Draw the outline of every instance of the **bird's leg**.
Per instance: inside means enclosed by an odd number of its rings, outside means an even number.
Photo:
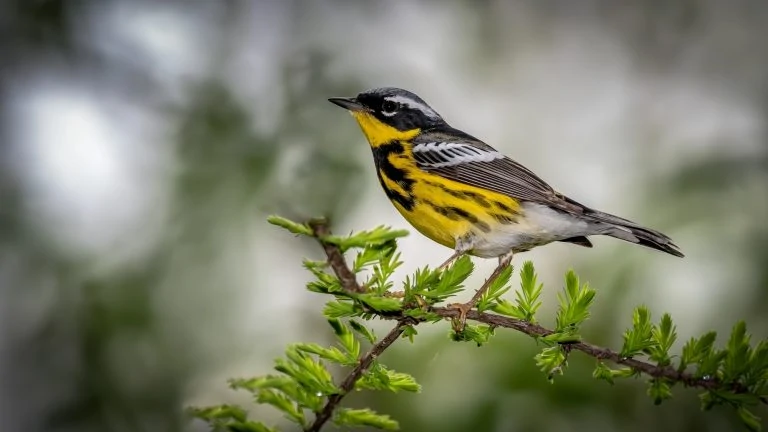
[[[444,270],[449,267],[452,263],[463,255],[471,251],[474,246],[473,242],[473,238],[471,234],[467,234],[457,238],[455,245],[455,250],[454,254],[449,257],[445,262],[438,267],[438,270]]]
[[[498,259],[498,266],[502,266],[503,265],[505,266],[510,264],[512,260],[514,253],[515,252],[511,251],[499,256]]]
[[[465,327],[467,314],[477,303],[490,286],[501,274],[505,268],[509,266],[513,257],[513,253],[509,251],[509,253],[499,256],[498,265],[491,274],[468,302],[461,304],[456,304],[456,303],[448,305],[448,308],[459,310],[459,315],[458,319],[454,321],[454,330],[457,332],[461,332]]]
[[[438,267],[439,270],[444,270],[450,266],[457,259],[465,253],[461,251],[456,251],[455,253],[450,256],[447,260]]]

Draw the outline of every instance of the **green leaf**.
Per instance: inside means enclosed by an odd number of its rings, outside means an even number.
[[[376,294],[382,295],[390,289],[392,288],[393,284],[390,280],[395,271],[403,262],[399,260],[400,254],[395,252],[395,242],[392,241],[389,248],[387,248],[376,265],[374,265],[373,271],[373,275],[367,283],[366,285],[373,289]]]
[[[333,419],[334,423],[340,426],[368,426],[386,430],[399,430],[399,425],[397,422],[386,415],[379,414],[369,409],[358,409],[340,408],[336,410]]]
[[[266,376],[244,379],[235,379],[229,380],[230,387],[234,389],[243,389],[248,391],[257,396],[265,389],[273,389],[281,392],[291,400],[296,402],[301,406],[315,411],[320,409],[322,405],[322,399],[317,393],[308,391],[295,380],[287,376],[266,375]]]
[[[487,325],[478,325],[466,324],[461,332],[457,332],[452,329],[450,336],[453,341],[470,341],[475,342],[478,347],[488,342],[490,338],[494,333],[494,328]]]
[[[359,304],[346,300],[339,300],[326,303],[323,313],[328,319],[357,316],[361,315],[363,311]]]
[[[463,289],[463,284],[473,270],[474,266],[469,256],[464,255],[456,260],[453,265],[441,272],[437,270],[431,271],[425,270],[416,274],[414,278],[417,284],[412,291],[417,294],[429,300],[432,304],[443,301],[459,292]]]
[[[368,245],[359,253],[358,253],[353,262],[352,269],[354,273],[358,273],[366,267],[371,266],[376,263],[381,259],[383,252],[381,248],[377,246],[372,245]]]
[[[343,365],[354,365],[357,361],[357,357],[348,353],[344,353],[335,347],[325,348],[317,344],[311,343],[297,343],[295,345],[298,350],[317,355],[322,358]]]
[[[351,357],[355,358],[359,357],[361,348],[359,343],[352,332],[349,329],[343,322],[337,319],[329,319],[328,322],[333,329],[342,347]]]
[[[285,414],[288,419],[300,425],[305,425],[306,421],[302,410],[297,407],[294,402],[282,394],[270,389],[263,389],[258,393],[257,402],[271,405]]]
[[[535,322],[535,313],[542,304],[539,298],[543,288],[543,284],[537,284],[537,277],[532,261],[526,261],[523,266],[521,273],[521,290],[516,293],[517,297],[516,299],[517,309],[520,313],[520,319],[533,323]]]
[[[679,370],[682,371],[690,364],[694,364],[699,363],[712,352],[717,333],[712,331],[705,334],[700,339],[691,338],[683,347]]]
[[[431,270],[425,267],[416,269],[413,277],[407,275],[403,284],[405,296],[404,300],[411,303],[416,295],[423,297],[436,286],[440,280],[441,274],[438,269]]]
[[[622,367],[615,369],[611,368],[602,361],[598,361],[597,365],[593,373],[593,377],[595,378],[604,380],[611,384],[614,384],[614,378],[627,378],[640,375],[639,373],[630,367]]]
[[[537,365],[542,371],[546,373],[549,381],[552,382],[555,374],[561,374],[562,376],[564,365],[565,367],[567,358],[565,353],[560,345],[550,347],[544,348],[540,353],[535,356],[535,360]]]
[[[666,366],[671,363],[671,359],[669,352],[677,338],[676,329],[669,314],[665,313],[662,317],[659,325],[652,328],[652,338],[654,342],[654,346],[650,347],[650,356],[651,360],[656,361],[659,366]]]
[[[247,421],[234,424],[229,424],[225,430],[228,432],[278,432],[278,429],[273,428],[269,427],[264,424],[260,422],[253,421],[247,420]]]
[[[768,341],[760,341],[750,353],[749,364],[749,371],[745,379],[745,384],[749,386],[755,385],[762,382],[764,389],[768,384]],[[768,393],[768,388],[764,391]]]
[[[755,415],[746,408],[742,406],[737,408],[737,412],[740,418],[746,427],[751,431],[762,431],[761,418]]]
[[[361,294],[355,297],[370,308],[379,312],[394,312],[402,310],[402,302],[396,298],[384,297],[373,294]]]
[[[402,338],[408,338],[411,343],[413,343],[414,338],[418,333],[415,327],[411,325],[408,325],[403,328]]]
[[[414,377],[408,374],[388,370],[389,377],[391,389],[394,389],[394,391],[405,391],[417,393],[421,391],[421,387],[416,381]]]
[[[390,370],[378,363],[374,363],[364,375],[355,384],[355,389],[385,390],[395,392],[403,391],[414,392],[421,392],[421,387],[411,375]]]
[[[577,334],[570,332],[564,332],[560,333],[553,333],[542,337],[539,339],[550,344],[556,343],[561,344],[575,343],[581,341],[581,337]]]
[[[323,294],[345,294],[345,292],[336,276],[326,273],[324,269],[326,267],[323,263],[319,263],[315,261],[305,260],[303,263],[305,268],[307,269],[315,276],[316,280],[311,281],[307,284],[307,288],[309,291]]]
[[[712,350],[709,354],[702,358],[698,363],[698,368],[696,371],[696,376],[704,378],[706,377],[713,378],[717,378],[719,375],[720,366],[728,353],[727,350]]]
[[[270,388],[282,390],[295,385],[297,383],[287,376],[268,375],[254,378],[238,379],[231,379],[227,381],[231,389],[242,389],[254,393],[263,388]]]
[[[613,386],[614,382],[612,371],[604,362],[598,361],[594,371],[593,372],[592,377],[598,379],[603,380],[607,382]]]
[[[224,404],[225,405],[221,405],[201,408],[195,407],[189,409],[190,414],[195,417],[210,422],[218,420],[233,420],[241,422],[246,420],[247,417],[246,412],[241,406]]]
[[[386,226],[379,226],[371,230],[360,231],[347,237],[334,236],[326,236],[321,239],[323,242],[339,246],[343,251],[352,248],[363,248],[367,246],[371,246],[382,245],[398,238],[407,236],[409,234],[407,230],[395,230]]]
[[[638,306],[633,313],[633,327],[625,331],[623,336],[624,342],[620,355],[623,357],[631,357],[645,352],[657,344],[653,337],[653,327],[651,323],[651,318],[649,310],[644,306]]]
[[[496,303],[491,306],[491,310],[499,314],[523,320],[526,316],[524,312],[507,300],[505,299],[499,299]]]
[[[733,328],[731,335],[727,344],[727,353],[724,359],[723,368],[723,379],[726,381],[734,381],[740,378],[749,368],[750,346],[750,337],[746,332],[746,325],[744,321],[739,321]]]
[[[503,269],[499,276],[492,281],[487,289],[483,294],[477,304],[476,307],[479,312],[483,312],[493,307],[502,295],[506,293],[511,288],[508,284],[514,268],[510,265]]]
[[[579,326],[589,317],[589,309],[594,299],[595,291],[586,284],[580,285],[578,278],[572,270],[569,270],[566,275],[566,285],[562,293],[557,294],[560,304],[557,314],[556,321],[556,332],[573,332],[577,331]]]
[[[366,327],[362,324],[354,320],[349,320],[349,324],[352,329],[353,330],[361,335],[365,338],[372,344],[376,342],[376,338],[372,330]]]
[[[219,406],[200,408],[190,408],[188,411],[191,416],[198,418],[206,422],[211,426],[213,431],[242,432],[277,432],[277,429],[271,428],[260,422],[251,421],[246,419],[246,413],[242,408],[232,405],[219,405]]]
[[[297,223],[285,218],[276,215],[272,215],[267,217],[268,223],[281,227],[295,234],[310,236],[314,236],[313,230],[306,224]]]
[[[665,400],[670,399],[672,395],[671,389],[668,383],[664,380],[656,378],[649,381],[648,395],[652,398],[655,405],[658,405]]]
[[[286,350],[286,355],[287,359],[276,359],[275,369],[280,372],[293,378],[304,387],[314,393],[329,394],[336,393],[338,390],[332,382],[332,378],[328,370],[320,363],[308,355],[298,349],[296,345],[290,345]]]
[[[353,263],[353,272],[357,273],[368,267],[372,267],[372,276],[363,284],[378,295],[382,295],[392,287],[391,276],[402,263],[400,260],[400,255],[397,251],[397,244],[395,239],[382,243],[366,244],[364,248],[356,257]]]

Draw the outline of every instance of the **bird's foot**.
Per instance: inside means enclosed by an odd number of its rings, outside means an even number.
[[[456,303],[448,304],[446,308],[460,311],[458,317],[452,318],[452,327],[455,333],[460,333],[465,329],[466,323],[467,315],[471,309],[476,305],[471,301],[464,303]]]
[[[499,257],[498,265],[485,282],[469,301],[461,304],[457,303],[450,304],[446,307],[450,309],[454,309],[459,311],[459,316],[452,321],[454,331],[459,332],[463,331],[466,325],[467,314],[472,310],[479,301],[495,279],[499,277],[505,268],[511,264],[513,253],[510,252]]]

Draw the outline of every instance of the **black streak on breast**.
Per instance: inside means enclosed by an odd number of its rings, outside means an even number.
[[[414,181],[408,177],[406,172],[394,166],[390,160],[390,156],[402,154],[405,150],[402,144],[398,141],[395,141],[376,147],[372,149],[378,177],[381,185],[389,199],[396,202],[402,206],[405,210],[410,211],[414,205],[414,201],[410,194]],[[397,191],[388,188],[383,177],[387,177],[390,180],[400,185],[408,195],[403,195]]]

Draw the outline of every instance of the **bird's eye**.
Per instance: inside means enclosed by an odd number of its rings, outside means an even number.
[[[387,114],[391,115],[395,113],[398,109],[398,105],[395,101],[385,100],[382,104],[381,110],[383,114]]]

